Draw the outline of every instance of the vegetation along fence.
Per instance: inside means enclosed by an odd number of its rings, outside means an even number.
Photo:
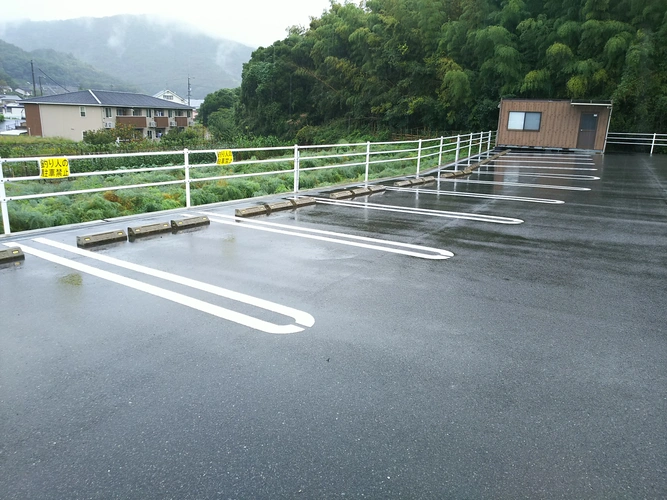
[[[296,194],[303,190],[348,183],[363,182],[398,176],[414,175],[487,152],[495,146],[495,131],[488,131],[440,138],[386,142],[257,148],[241,148],[225,150],[188,150],[117,154],[77,155],[56,157],[0,158],[0,205],[2,212],[2,227],[4,234],[25,230],[106,219],[127,215],[181,208],[282,193]]]

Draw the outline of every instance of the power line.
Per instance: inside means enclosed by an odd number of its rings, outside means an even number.
[[[71,91],[68,89],[60,84],[55,80],[47,74],[40,68],[37,69],[42,73],[49,79],[58,86],[65,90],[65,91],[69,93]]]

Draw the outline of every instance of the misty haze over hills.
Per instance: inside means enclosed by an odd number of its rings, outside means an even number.
[[[125,15],[102,18],[85,18],[57,21],[25,21],[9,24],[0,24],[0,38],[27,51],[39,49],[51,49],[69,54],[103,72],[132,85],[144,93],[152,94],[167,88],[186,98],[188,93],[187,85],[189,75],[191,86],[191,98],[203,99],[207,94],[222,88],[232,88],[240,85],[242,65],[249,60],[254,49],[239,43],[194,32],[190,27],[182,27],[175,23],[155,22],[146,16],[129,16]],[[71,85],[79,82],[65,82]]]

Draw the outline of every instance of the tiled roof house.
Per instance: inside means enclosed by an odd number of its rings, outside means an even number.
[[[25,107],[26,119],[29,135],[47,137],[63,137],[78,141],[82,140],[84,131],[113,128],[118,124],[131,125],[145,137],[156,138],[173,128],[184,128],[192,125],[192,107],[141,94],[114,91],[87,90],[26,99],[20,101]]]

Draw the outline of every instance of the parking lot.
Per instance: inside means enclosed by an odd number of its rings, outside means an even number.
[[[403,189],[386,180],[384,193],[335,201],[319,190],[303,194],[317,198],[316,205],[242,220],[234,218],[234,210],[255,200],[0,237],[0,249],[21,247],[26,260],[0,266],[0,496],[7,499],[80,498],[573,498],[666,498],[667,487],[667,157],[643,155],[595,155],[521,150],[506,154],[470,175]],[[211,225],[85,249],[77,248],[76,236],[204,215]]]

